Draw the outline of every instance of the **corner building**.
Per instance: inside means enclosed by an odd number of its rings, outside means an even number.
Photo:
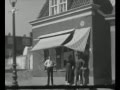
[[[86,66],[89,70],[89,78],[92,77],[92,83],[90,84],[98,85],[111,84],[112,80],[111,69],[111,41],[110,30],[110,26],[109,22],[106,21],[104,16],[103,13],[105,14],[109,14],[112,12],[112,8],[113,8],[109,0],[105,0],[101,2],[101,0],[46,0],[46,2],[43,7],[37,19],[38,20],[31,21],[30,24],[32,25],[33,45],[33,50],[32,48],[33,56],[33,76],[37,76],[35,77],[41,76],[41,77],[46,75],[43,64],[48,55],[50,55],[53,61],[56,62],[57,66],[55,68],[54,76],[61,76],[65,77],[65,65],[69,55],[73,55],[74,59],[74,61],[78,59],[80,53],[83,52],[83,57],[85,61],[86,59]]]

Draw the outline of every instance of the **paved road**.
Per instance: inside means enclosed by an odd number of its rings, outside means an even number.
[[[48,84],[47,83],[47,77],[32,77],[32,78],[28,80],[20,81],[17,83],[21,86],[29,86],[34,85],[32,86],[36,85],[35,86],[37,85],[39,85],[37,86],[42,85],[40,86]],[[65,77],[54,77],[54,85],[64,85],[65,83]],[[5,84],[8,85],[12,85],[12,82],[6,81],[5,80]],[[90,85],[93,85],[93,79],[94,78],[90,77]]]
[[[47,84],[47,78],[45,77],[33,77],[33,78],[29,80],[21,81],[18,82],[19,86],[32,86],[30,85],[35,86],[37,85],[38,87],[39,85],[43,86]],[[65,85],[65,77],[54,77],[54,85]],[[46,90],[76,90],[74,89],[43,89]],[[5,84],[8,85],[12,85],[12,82],[5,81]],[[22,90],[44,90],[42,89],[19,89]],[[88,89],[78,89],[81,90],[90,90]],[[92,77],[91,78],[92,80]]]

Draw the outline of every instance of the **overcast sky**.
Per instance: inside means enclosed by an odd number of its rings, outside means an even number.
[[[17,0],[16,8],[19,9],[16,14],[16,35],[19,36],[23,36],[25,33],[28,37],[29,35],[29,34],[32,30],[32,26],[28,23],[31,21],[36,19],[38,15],[46,0]],[[12,35],[12,15],[9,11],[12,9],[10,4],[9,1],[10,0],[5,0],[5,34],[8,34],[10,32]],[[113,1],[112,4],[114,4],[115,0],[111,0]]]
[[[41,9],[41,8],[44,4],[46,0],[17,0],[16,7],[18,9],[19,9],[16,14],[16,35],[19,36],[23,36],[25,33],[28,37],[29,35],[29,34],[32,30],[32,26],[28,23],[31,21],[36,19]],[[12,8],[9,2],[9,0],[5,0],[5,34],[8,34],[10,31],[12,34],[12,13],[9,12]]]

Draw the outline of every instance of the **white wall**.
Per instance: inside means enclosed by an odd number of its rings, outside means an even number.
[[[18,56],[17,58],[16,56],[17,69],[25,69],[26,63],[26,56]],[[5,69],[11,69],[12,67],[13,62],[13,58],[8,58],[10,59],[6,59],[6,62]]]

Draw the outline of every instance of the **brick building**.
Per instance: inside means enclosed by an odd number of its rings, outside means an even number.
[[[25,46],[31,46],[32,44],[32,37],[26,37],[26,35],[22,36],[16,36],[16,55],[19,56],[23,54],[23,49],[24,51]],[[12,57],[13,47],[13,38],[10,33],[9,34],[5,36],[5,58],[7,58]]]
[[[89,69],[90,73],[89,78],[91,74],[93,78],[93,84],[97,85],[98,84],[111,84],[112,80],[112,76],[111,63],[112,59],[111,58],[111,47],[111,33],[110,29],[111,23],[110,25],[109,20],[106,20],[107,16],[105,18],[105,15],[111,14],[113,8],[109,0],[79,0],[46,0],[46,2],[43,7],[37,19],[29,23],[32,25],[33,43],[33,50],[32,48],[33,56],[33,75],[36,76],[41,76],[44,72],[43,73],[44,68],[43,63],[47,56],[50,55],[52,59],[53,60],[57,63],[56,70],[57,68],[59,74],[56,74],[56,76],[62,73],[65,75],[64,69],[65,71],[65,62],[69,55],[73,55],[75,60],[78,59],[79,54],[83,51],[83,57],[86,61],[86,67]]]

